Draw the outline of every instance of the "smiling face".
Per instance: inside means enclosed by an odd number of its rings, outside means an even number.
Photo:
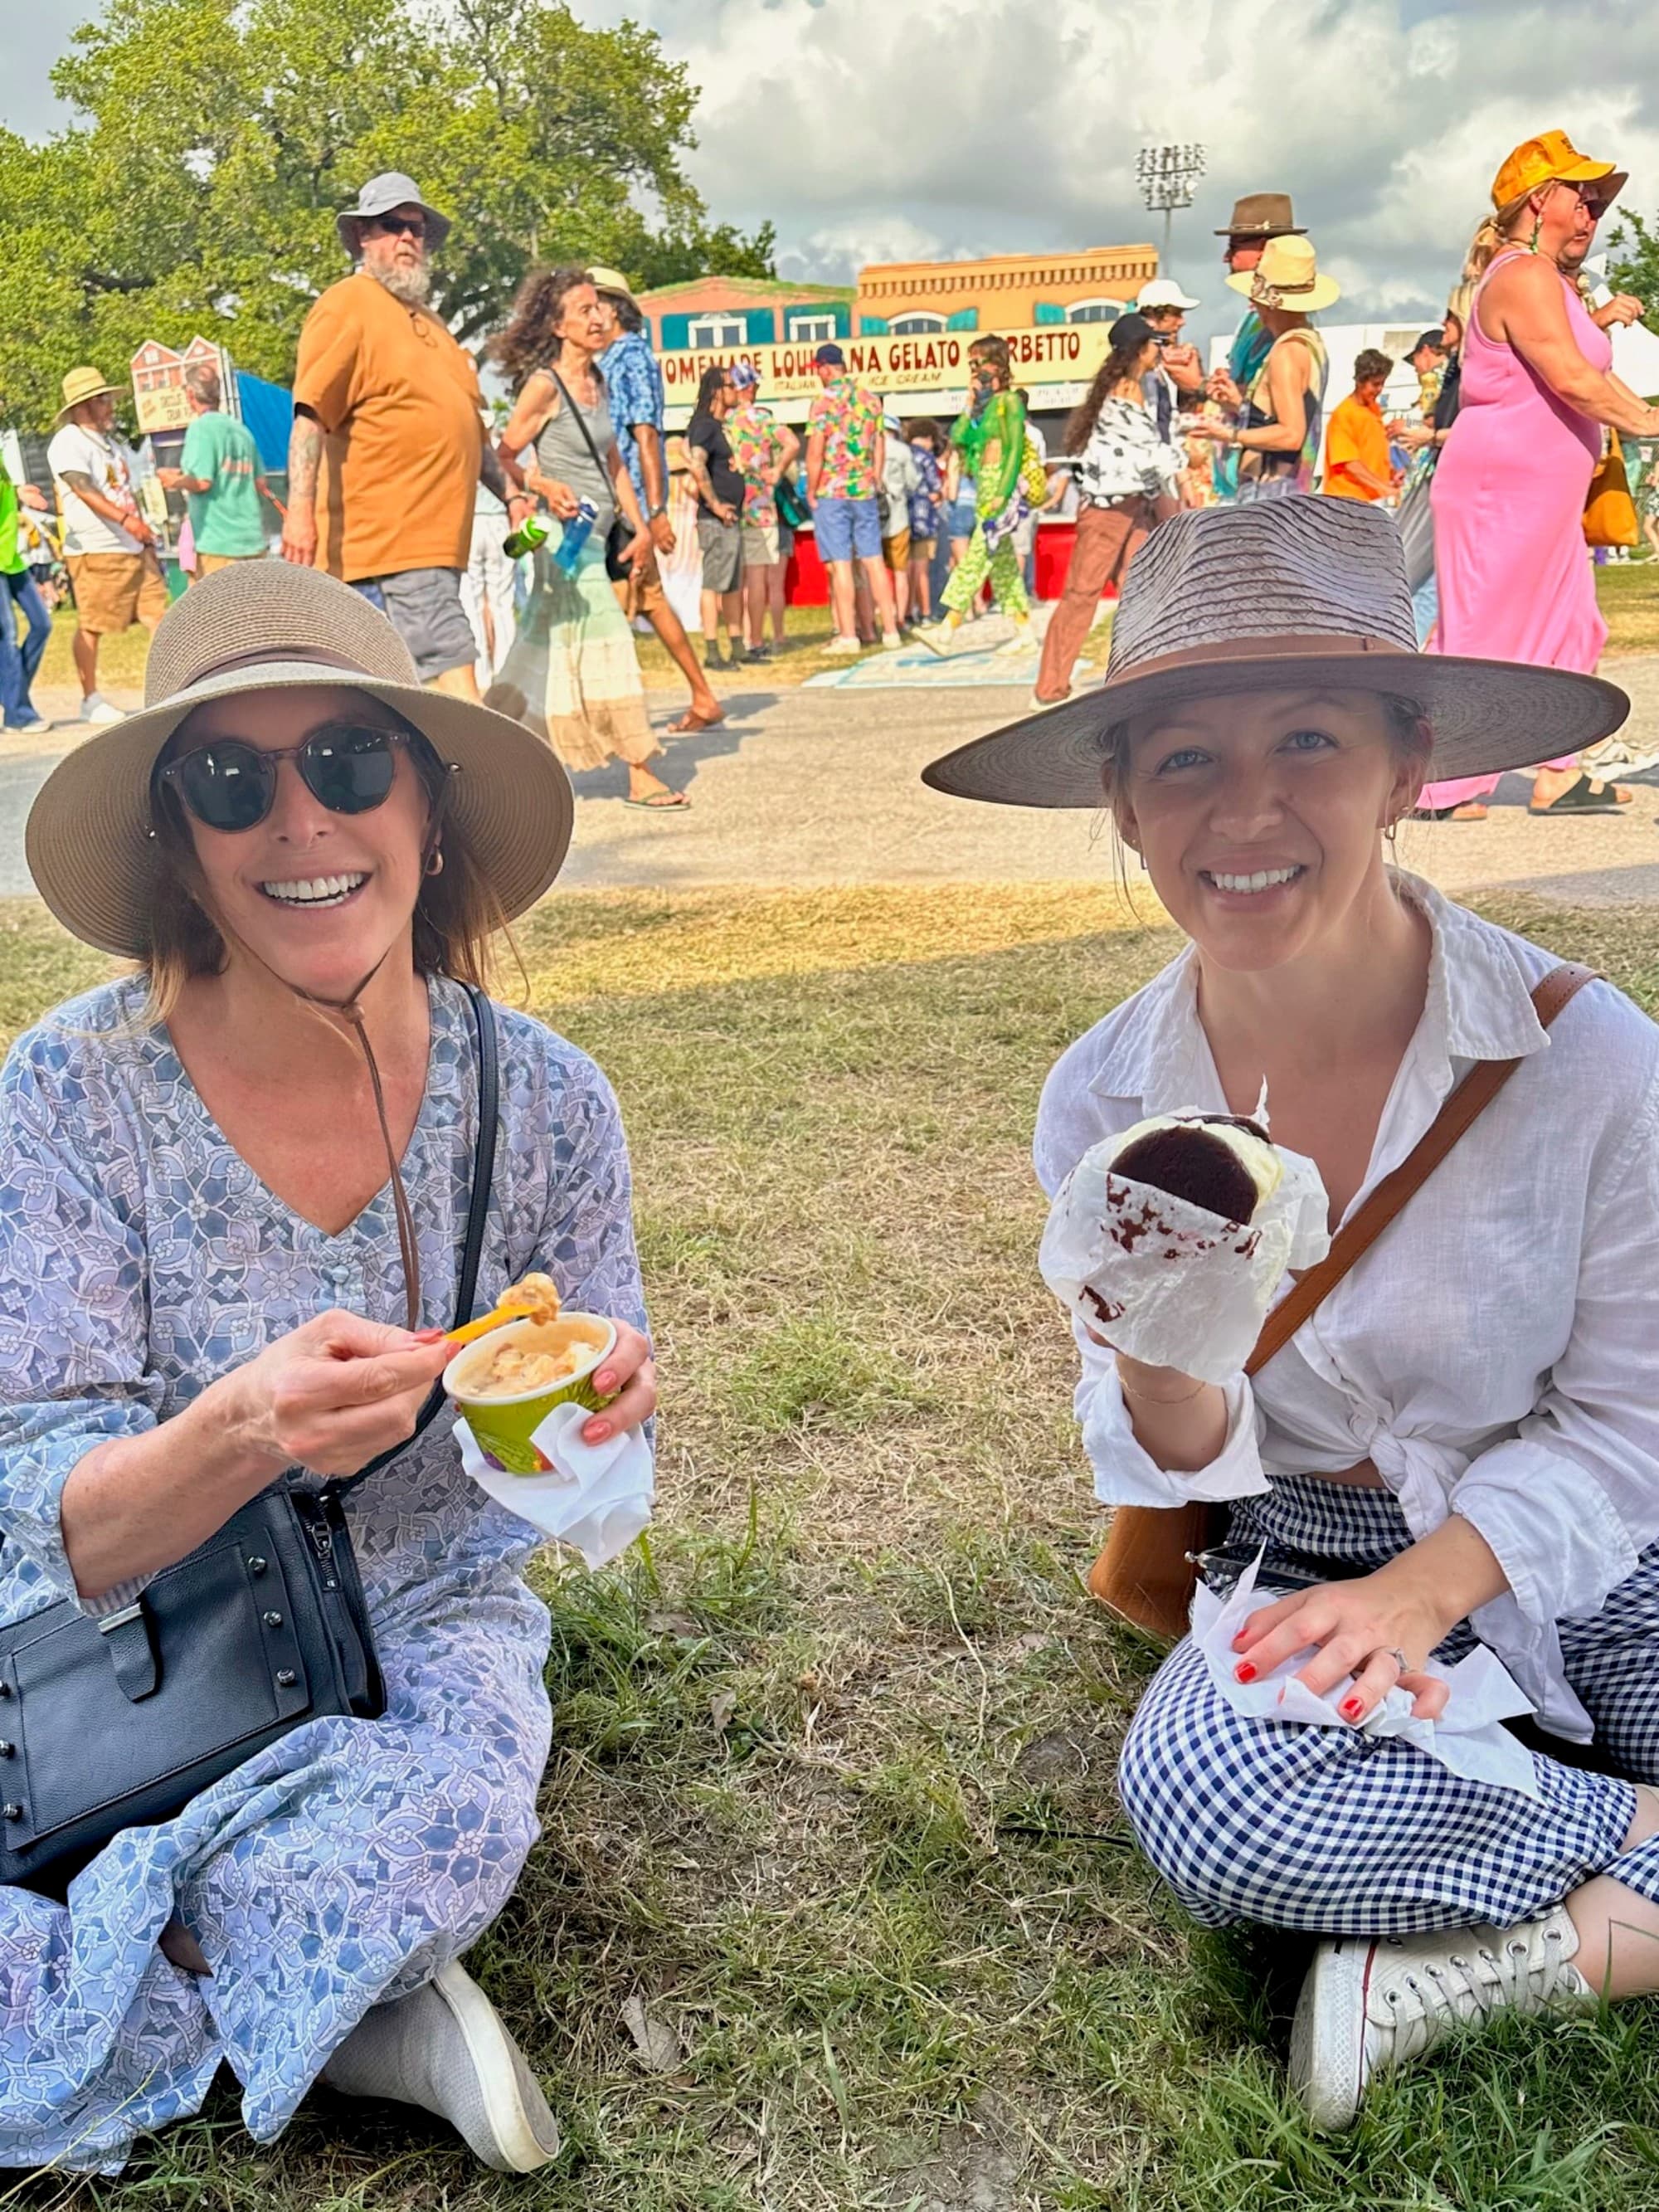
[[[422,878],[422,848],[430,813],[426,792],[406,744],[394,747],[395,772],[389,797],[368,811],[349,815],[333,812],[312,794],[293,759],[278,763],[274,802],[264,819],[248,830],[219,833],[180,808],[201,875],[200,903],[224,933],[230,966],[245,957],[243,946],[289,984],[325,1000],[345,999],[400,939],[407,947]],[[303,685],[210,702],[194,710],[168,749],[172,760],[215,741],[237,738],[264,751],[293,748],[323,726],[344,724],[401,730],[396,717],[378,701],[345,686]]]
[[[1124,837],[1145,859],[1157,895],[1206,958],[1230,970],[1263,971],[1311,953],[1342,933],[1385,885],[1379,833],[1411,805],[1423,778],[1424,757],[1407,754],[1378,696],[1358,691],[1283,691],[1193,699],[1131,725],[1122,783],[1112,798]]]

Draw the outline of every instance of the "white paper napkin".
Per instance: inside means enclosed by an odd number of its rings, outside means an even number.
[[[653,1456],[644,1436],[636,1431],[616,1435],[596,1445],[583,1442],[580,1429],[592,1416],[591,1408],[568,1401],[553,1409],[532,1433],[532,1440],[552,1465],[550,1473],[520,1477],[489,1464],[464,1417],[458,1419],[453,1430],[465,1472],[497,1503],[552,1538],[578,1551],[589,1568],[602,1566],[618,1556],[651,1522],[654,1492]]]
[[[1531,1754],[1500,1723],[1507,1717],[1532,1711],[1532,1706],[1494,1653],[1483,1645],[1449,1668],[1426,1666],[1425,1672],[1448,1684],[1450,1692],[1446,1710],[1437,1721],[1413,1717],[1411,1693],[1392,1689],[1358,1727],[1359,1733],[1376,1737],[1401,1737],[1467,1779],[1515,1790],[1534,1800],[1540,1796]],[[1249,1615],[1273,1601],[1275,1592],[1255,1590],[1260,1553],[1224,1601],[1200,1582],[1192,1607],[1192,1632],[1218,1693],[1235,1711],[1253,1718],[1354,1729],[1338,1711],[1354,1679],[1347,1676],[1322,1698],[1293,1678],[1310,1659],[1311,1646],[1293,1656],[1265,1676],[1244,1685],[1234,1673],[1240,1656],[1231,1644]]]
[[[1052,1204],[1038,1256],[1043,1279],[1069,1311],[1129,1357],[1220,1384],[1237,1372],[1249,1357],[1285,1271],[1314,1266],[1329,1251],[1326,1193],[1313,1162],[1281,1148],[1284,1177],[1245,1225],[1232,1224],[1189,1202],[1112,1173],[1109,1164],[1124,1141],[1120,1135],[1089,1149],[1060,1188]]]

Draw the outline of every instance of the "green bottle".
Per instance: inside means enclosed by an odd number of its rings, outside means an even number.
[[[545,544],[549,536],[549,528],[544,520],[533,514],[526,518],[522,525],[504,541],[503,550],[509,558],[515,560],[537,550]]]

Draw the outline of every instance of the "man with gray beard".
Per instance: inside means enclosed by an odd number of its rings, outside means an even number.
[[[293,563],[319,566],[351,584],[386,612],[409,646],[422,680],[453,695],[477,699],[474,637],[461,600],[460,580],[468,563],[477,484],[482,480],[507,504],[509,528],[516,526],[530,502],[510,491],[483,430],[476,365],[428,305],[429,257],[451,228],[407,175],[391,172],[373,179],[336,224],[356,271],[323,293],[308,313],[299,340],[283,556]]]

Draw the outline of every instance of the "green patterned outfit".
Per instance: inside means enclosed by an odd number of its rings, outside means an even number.
[[[965,410],[952,427],[951,444],[962,452],[963,470],[976,483],[975,526],[967,549],[946,584],[941,597],[943,606],[964,617],[973,606],[988,574],[998,609],[1019,623],[1029,619],[1030,608],[1014,532],[1029,508],[1019,487],[1025,452],[1025,406],[1016,392],[1006,391],[995,393],[981,411]],[[1000,447],[994,472],[985,466],[985,453],[994,441]]]

